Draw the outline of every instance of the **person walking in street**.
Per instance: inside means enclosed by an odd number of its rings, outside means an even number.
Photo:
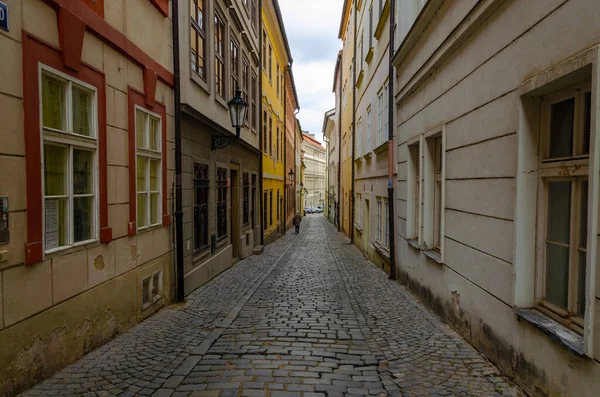
[[[294,217],[293,222],[293,223],[295,227],[295,233],[298,234],[299,234],[300,228],[300,224],[302,220],[302,217],[299,211],[297,211]]]

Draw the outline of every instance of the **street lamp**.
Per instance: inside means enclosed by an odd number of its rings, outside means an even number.
[[[229,112],[232,126],[236,131],[235,137],[218,136],[212,135],[212,150],[222,149],[231,143],[235,139],[240,139],[240,132],[244,122],[246,115],[248,104],[241,96],[241,91],[239,88],[235,91],[235,95],[228,103]]]
[[[289,186],[292,186],[294,184],[295,178],[295,174],[292,168],[290,168],[290,170],[288,174]]]

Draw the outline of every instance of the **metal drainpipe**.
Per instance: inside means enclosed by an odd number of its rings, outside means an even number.
[[[354,227],[355,205],[355,165],[354,161],[355,155],[355,135],[356,113],[356,53],[357,45],[356,41],[357,35],[357,0],[354,0],[354,16],[353,39],[353,87],[352,123],[352,151],[351,162],[352,172],[351,209],[349,226],[350,230],[350,238],[352,245],[354,242]]]
[[[286,177],[287,173],[287,152],[287,113],[286,82],[285,73],[289,70],[290,64],[290,62],[284,71],[284,76],[283,91],[282,96],[284,104],[284,109],[283,116],[284,114],[283,136],[282,135],[283,143],[283,157],[284,171],[283,178],[284,182],[283,197],[284,204],[282,209],[283,227],[283,233],[285,236],[287,229],[287,181]]]
[[[395,20],[395,0],[391,0],[390,7],[390,34],[388,50],[389,65],[388,102],[388,114],[389,112],[388,132],[388,217],[390,261],[390,272],[389,277],[392,281],[397,279],[397,273],[395,263],[395,232],[394,209],[394,185],[393,181],[394,153],[394,113],[393,109],[394,101],[394,68],[392,62],[392,56],[394,48]]]
[[[172,1],[172,29],[174,72],[174,117],[175,139],[175,221],[176,257],[176,281],[177,301],[181,302],[185,300],[184,287],[183,231],[182,190],[182,146],[181,123],[181,102],[180,79],[179,27],[179,23],[178,0]]]
[[[259,210],[260,222],[260,242],[261,246],[264,246],[264,217],[263,188],[263,121],[262,119],[263,115],[263,108],[262,87],[263,75],[262,66],[263,68],[262,60],[264,55],[263,52],[262,34],[263,30],[262,11],[262,0],[259,0],[258,10],[259,26],[259,70],[259,83],[258,92],[260,96],[259,121],[259,159],[259,204],[260,212]]]
[[[341,164],[342,140],[341,128],[342,114],[342,106],[340,102],[339,106],[338,129],[338,169],[337,175],[338,179],[337,183],[338,189],[338,197],[335,210],[337,211],[336,221],[337,219],[338,232],[342,231],[341,230],[340,214],[341,212],[340,208],[341,194],[341,170],[342,162]],[[340,84],[337,85],[339,92],[338,98],[341,102],[341,91]],[[341,76],[342,72],[338,73],[339,79],[340,77],[339,83],[341,83]]]
[[[298,108],[294,112],[293,128],[294,148],[294,165],[295,173],[297,173],[294,178],[293,188],[294,198],[294,215],[299,212],[297,198],[296,194],[297,186],[297,178],[300,178],[300,171],[297,169],[295,169],[296,165],[296,155],[298,155],[297,141],[296,130],[296,117],[300,110],[299,106],[297,103]]]
[[[329,218],[329,188],[328,190],[329,182],[329,146],[330,142],[327,138],[327,136],[326,131],[323,131],[323,140],[326,144],[325,157],[326,162],[325,167],[325,190],[326,188],[325,195],[325,210],[327,214],[327,218]],[[324,129],[327,130],[327,128]]]

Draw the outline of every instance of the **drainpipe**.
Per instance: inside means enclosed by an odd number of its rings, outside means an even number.
[[[394,48],[395,24],[395,0],[391,0],[390,7],[390,33],[388,51],[389,64],[388,103],[389,120],[388,125],[388,213],[388,217],[390,261],[390,272],[389,277],[392,281],[397,279],[395,260],[395,229],[394,206],[394,185],[393,180],[394,170],[394,113],[393,109],[394,103],[394,68],[392,62],[392,56]]]
[[[283,84],[282,90],[283,89],[282,97],[284,105],[284,109],[283,116],[284,114],[283,136],[282,135],[283,143],[283,161],[284,167],[283,182],[284,180],[283,199],[284,203],[282,207],[281,213],[283,222],[283,233],[285,236],[287,229],[287,164],[287,115],[286,80],[285,76],[291,66],[291,62],[289,62],[287,67],[283,71],[284,75]]]
[[[354,242],[354,227],[355,205],[355,161],[354,163],[355,155],[355,136],[356,114],[356,53],[357,45],[356,41],[357,37],[357,0],[354,0],[354,17],[353,40],[353,84],[352,91],[353,89],[352,125],[352,151],[351,162],[352,171],[351,210],[349,225],[350,231],[350,238],[352,245]]]
[[[297,145],[296,126],[296,117],[300,110],[299,106],[297,103],[298,108],[294,112],[293,130],[294,146],[294,168],[296,174],[293,181],[293,189],[292,189],[294,196],[294,216],[299,211],[298,207],[297,196],[297,178],[300,178],[300,171],[297,169],[295,169],[297,163],[296,160],[296,156],[299,153]]]
[[[180,79],[179,28],[179,17],[178,6],[179,0],[172,1],[172,34],[173,46],[174,68],[174,117],[175,139],[175,215],[176,263],[176,283],[177,301],[180,302],[184,301],[184,269],[183,246],[183,222],[182,199],[182,146],[181,123],[181,102]]]
[[[339,106],[338,129],[338,164],[337,175],[338,197],[335,209],[337,213],[336,219],[339,233],[341,230],[340,214],[341,212],[340,208],[341,194],[341,170],[342,162],[341,164],[342,135],[341,131],[342,111],[342,105],[340,102]],[[340,84],[337,84],[339,95],[337,95],[341,102],[341,91]],[[337,82],[341,84],[341,70],[338,74],[340,80]]]
[[[264,247],[264,206],[263,199],[264,195],[263,188],[263,138],[263,100],[262,96],[263,66],[262,62],[264,54],[263,53],[263,45],[262,41],[263,35],[262,6],[262,0],[259,0],[258,10],[259,24],[259,68],[259,83],[258,91],[260,95],[259,124],[259,181],[259,193],[260,237],[260,245]]]
[[[326,161],[325,168],[325,211],[327,214],[328,221],[330,216],[329,209],[329,146],[330,142],[327,138],[327,134],[326,131],[323,131],[323,140],[326,144],[325,157]],[[327,128],[324,129],[327,130]]]

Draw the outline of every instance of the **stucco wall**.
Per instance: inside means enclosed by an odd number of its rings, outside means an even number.
[[[397,119],[398,169],[397,192],[398,225],[397,248],[401,278],[414,292],[527,390],[536,395],[565,396],[594,396],[600,385],[600,366],[597,353],[593,359],[578,356],[525,321],[518,321],[514,311],[515,210],[520,97],[517,88],[529,78],[600,42],[600,31],[595,23],[600,11],[594,1],[480,1],[477,7],[494,6],[460,46],[446,50],[442,43],[475,18],[465,18],[478,13],[474,1],[445,1],[399,68],[397,74]],[[445,146],[446,198],[444,214],[445,229],[443,265],[434,262],[407,244],[406,206],[407,140],[445,124]],[[431,75],[419,75],[432,60],[436,60],[442,50],[447,52]]]

